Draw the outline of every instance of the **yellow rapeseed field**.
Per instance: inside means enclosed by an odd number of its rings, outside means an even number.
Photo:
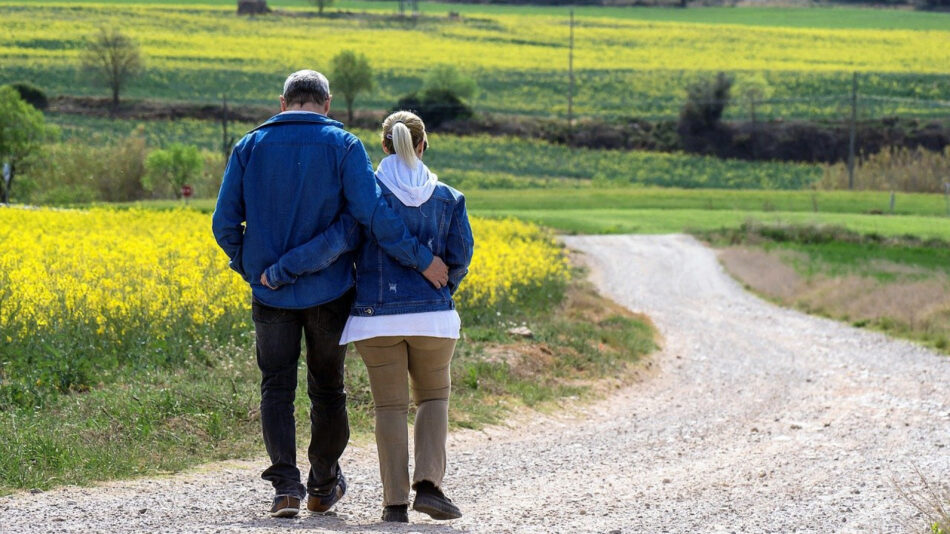
[[[0,208],[0,331],[8,344],[42,335],[81,331],[120,346],[131,337],[161,340],[172,334],[202,339],[204,334],[249,318],[250,297],[247,285],[227,267],[227,259],[211,236],[209,215],[190,210],[169,211],[92,209],[88,211]],[[470,273],[457,296],[459,308],[488,308],[518,299],[519,290],[567,280],[568,272],[565,257],[550,236],[534,225],[512,220],[474,220],[473,225],[477,249]]]
[[[452,64],[479,83],[483,97],[471,103],[477,111],[547,114],[566,112],[568,26],[564,17],[547,14],[485,14],[453,20],[425,18],[413,23],[380,14],[326,18],[237,17],[232,6],[90,3],[0,2],[0,17],[8,31],[0,33],[0,80],[31,79],[53,94],[106,94],[78,73],[82,43],[101,27],[119,28],[141,45],[146,64],[145,74],[130,83],[125,95],[136,98],[217,101],[224,92],[235,102],[274,102],[285,75],[302,67],[327,71],[332,56],[346,49],[365,54],[371,61],[377,83],[373,90],[359,96],[357,107],[388,108],[402,95],[419,89],[423,76],[435,65]],[[578,17],[572,63],[577,77],[574,112],[584,115],[676,115],[687,84],[718,69],[769,82],[785,113],[820,112],[837,116],[850,88],[850,72],[861,72],[861,94],[942,102],[948,99],[945,78],[950,66],[950,30],[808,28],[647,21],[596,16]],[[929,105],[893,101],[888,109],[928,113]]]

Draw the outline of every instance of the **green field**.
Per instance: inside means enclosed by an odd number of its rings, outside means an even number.
[[[34,2],[0,1],[0,18],[18,31],[0,35],[0,82],[29,79],[54,94],[105,95],[78,74],[77,57],[83,39],[102,25],[117,24],[141,43],[148,62],[145,74],[128,89],[128,97],[213,102],[226,92],[234,102],[272,102],[286,74],[303,66],[326,70],[329,58],[344,47],[369,55],[376,70],[377,88],[357,101],[357,108],[387,109],[401,96],[418,88],[428,67],[453,62],[482,86],[481,96],[471,103],[477,111],[563,117],[568,103],[566,8],[549,8],[423,4],[423,9],[436,15],[414,21],[383,16],[380,11],[393,12],[393,3],[340,3],[342,9],[376,11],[375,16],[342,16],[334,18],[236,17],[230,4]],[[757,106],[758,117],[842,118],[847,112],[852,71],[860,71],[861,117],[900,115],[931,117],[950,116],[950,46],[950,14],[887,10],[837,9],[648,9],[580,7],[574,55],[576,82],[575,113],[604,118],[629,117],[672,118],[677,115],[687,85],[718,70],[734,71],[739,81],[759,77],[771,86],[771,97]],[[412,42],[397,58],[387,43]],[[743,117],[748,114],[743,104],[727,110],[727,117]],[[448,9],[469,14],[454,22],[441,17]]]
[[[463,189],[480,188],[534,188],[569,185],[588,186],[593,179],[596,183],[697,188],[754,189],[801,189],[809,186],[822,177],[821,165],[725,160],[711,157],[639,151],[576,149],[536,140],[483,135],[462,137],[451,135],[432,134],[430,138],[430,149],[426,154],[426,162],[445,182]],[[65,137],[83,140],[99,137],[109,139],[127,136],[140,125],[150,146],[158,148],[173,142],[190,144],[210,150],[220,150],[222,139],[220,124],[189,119],[174,121],[120,121],[55,114],[50,120],[61,126]],[[378,162],[383,156],[377,131],[353,130],[364,142],[373,161]],[[231,132],[238,137],[254,125],[241,123],[231,125]]]
[[[911,235],[950,240],[950,218],[945,197],[939,195],[911,194],[898,195],[894,214],[877,214],[888,210],[890,194],[878,192],[847,192],[686,190],[662,188],[634,188],[612,189],[553,187],[555,188],[514,191],[476,189],[465,192],[469,209],[473,215],[492,217],[515,217],[539,223],[565,233],[665,233],[691,231],[706,231],[737,227],[750,220],[768,223],[838,225],[858,233],[891,236]],[[152,201],[130,204],[162,209],[182,206],[182,201]],[[215,207],[213,198],[190,201],[191,208],[209,212]]]

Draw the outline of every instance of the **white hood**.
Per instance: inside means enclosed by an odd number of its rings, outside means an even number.
[[[398,155],[389,155],[381,161],[376,171],[376,177],[381,182],[405,205],[411,207],[418,207],[427,201],[432,194],[438,181],[437,176],[429,170],[421,160],[417,160],[416,168],[411,170]]]

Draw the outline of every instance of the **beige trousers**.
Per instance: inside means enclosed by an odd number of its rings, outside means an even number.
[[[375,429],[385,506],[408,504],[410,487],[408,468],[408,434],[407,423],[410,379],[413,400],[417,407],[414,429],[415,469],[412,480],[413,484],[426,479],[440,488],[446,467],[446,446],[448,419],[448,401],[451,387],[450,364],[456,343],[455,339],[420,336],[386,336],[355,342],[368,371],[375,407]]]

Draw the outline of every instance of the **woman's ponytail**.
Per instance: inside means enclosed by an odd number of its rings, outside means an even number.
[[[425,126],[421,118],[411,112],[405,111],[398,111],[391,114],[383,121],[381,134],[383,147],[388,154],[397,155],[411,169],[415,169],[419,159],[416,153],[416,147],[426,142],[426,135]]]
[[[392,127],[391,131],[393,146],[396,153],[410,169],[415,169],[418,159],[412,141],[412,136],[408,127],[402,122],[396,122]]]

